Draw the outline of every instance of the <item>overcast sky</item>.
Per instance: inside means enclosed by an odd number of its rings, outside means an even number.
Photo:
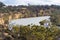
[[[34,5],[49,5],[53,4],[56,5],[60,5],[60,0],[0,0],[2,2],[6,4],[7,5],[28,5],[28,3]]]

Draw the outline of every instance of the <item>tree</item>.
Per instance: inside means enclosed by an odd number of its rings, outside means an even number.
[[[1,2],[0,3],[0,7],[6,6],[5,5],[5,4]]]

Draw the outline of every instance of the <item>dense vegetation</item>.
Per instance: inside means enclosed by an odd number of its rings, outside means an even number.
[[[15,14],[19,13],[20,15],[19,19],[20,18],[32,17],[45,16],[51,16],[51,20],[54,25],[60,25],[60,17],[59,19],[60,15],[60,6],[56,5],[50,5],[52,6],[46,5],[30,5],[26,6],[22,5],[14,6],[8,5],[7,7],[4,3],[0,2],[0,15],[1,13],[4,14],[3,16],[5,20],[6,19],[8,20],[9,19],[5,17],[8,17],[9,15],[13,15],[13,16],[12,16],[14,20],[15,15],[14,17],[14,14]]]
[[[27,25],[29,26],[19,26],[21,27],[17,26],[14,26],[12,30],[7,29],[9,28],[5,29],[4,30],[3,32],[8,34],[9,35],[4,34],[6,35],[3,37],[5,40],[59,40],[60,36],[60,28],[59,28],[56,26],[52,26],[49,28],[50,27],[39,26],[35,25],[31,26]]]
[[[1,29],[0,27],[0,37],[1,37],[5,40],[60,40],[59,37],[60,39],[60,28],[56,26],[50,26],[50,29],[49,27],[39,26],[35,25],[31,26],[30,25],[26,26],[22,26],[18,27],[19,26],[14,26],[12,30],[9,30],[8,27],[5,28],[4,24]],[[22,6],[24,5],[13,6],[9,5],[11,6],[6,6],[4,3],[0,2],[0,14],[5,14],[2,16],[0,15],[0,18],[3,18],[5,20],[5,24],[8,24],[9,19],[8,18],[11,14],[13,19],[15,17],[14,14],[19,14],[17,13],[22,14],[19,18],[33,17],[44,16],[51,16],[51,19],[52,25],[60,25],[60,17],[59,19],[60,15],[60,6],[56,5],[50,5],[52,6],[46,5],[34,5]],[[1,28],[1,24],[0,26]],[[3,29],[3,27],[4,27],[4,28]],[[1,34],[2,34],[2,35],[1,36]]]

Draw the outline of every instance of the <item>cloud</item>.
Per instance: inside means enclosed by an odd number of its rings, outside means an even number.
[[[49,5],[53,4],[60,5],[60,0],[0,0],[1,1],[8,5],[28,5],[28,3],[34,5]]]
[[[46,4],[50,5],[53,4],[60,5],[60,0],[23,0],[25,1],[21,0],[15,0],[19,3],[17,4],[27,4],[28,3],[38,5],[36,4],[43,5],[48,5]]]
[[[0,0],[2,2],[6,0]]]
[[[17,4],[21,4],[25,5],[23,4],[27,5],[27,3],[37,5],[38,4],[39,5],[43,4],[44,5],[49,3],[47,2],[48,0],[47,1],[41,0],[23,0],[25,1],[19,0],[15,0],[19,3]]]
[[[47,1],[51,4],[60,5],[60,0],[49,0]]]
[[[2,0],[0,1],[7,5],[16,5],[16,3],[19,3],[15,1],[17,0]]]

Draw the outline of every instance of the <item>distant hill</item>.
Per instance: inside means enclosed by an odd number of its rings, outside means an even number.
[[[60,6],[59,5],[28,5],[28,6],[24,6],[25,5],[11,6],[11,5],[7,6],[4,3],[0,2],[0,18],[2,18],[3,17],[3,18],[8,20],[9,18],[7,17],[12,16],[12,19],[16,19],[16,18],[29,18],[29,17],[38,17],[38,16],[51,16],[52,17],[51,19],[52,19],[51,21],[55,23],[57,23],[60,24],[60,21],[59,21],[60,19],[59,17],[60,17]],[[57,20],[56,20],[57,19]],[[58,22],[59,22],[59,23]]]

